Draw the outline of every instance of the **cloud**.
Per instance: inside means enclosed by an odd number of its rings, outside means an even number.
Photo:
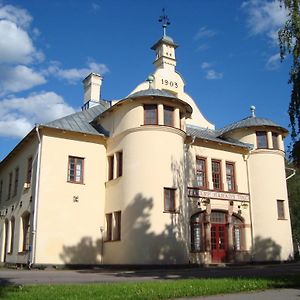
[[[46,80],[43,75],[40,74],[28,67],[23,65],[19,65],[15,67],[9,67],[5,65],[0,65],[0,96],[13,92],[13,93],[22,91],[27,90],[35,86],[43,84],[47,81]]]
[[[30,14],[24,9],[11,5],[2,5],[2,7],[0,3],[0,20],[6,20],[10,21],[18,26],[25,28],[28,28],[32,20],[32,18]]]
[[[69,83],[74,84],[78,81],[80,81],[86,77],[89,74],[93,72],[96,73],[103,75],[109,71],[108,67],[105,64],[97,63],[93,61],[89,61],[86,68],[78,68],[64,69],[60,67],[60,63],[58,62],[52,62],[51,64],[43,73],[47,75],[51,75],[56,77],[60,79],[64,79],[68,81]]]
[[[251,35],[265,34],[272,42],[272,43],[277,44],[277,34],[279,29],[285,22],[287,18],[288,12],[284,8],[280,6],[280,1],[276,0],[272,1],[262,0],[250,0],[242,3],[242,7],[243,11],[247,14],[247,25],[249,29]]]
[[[276,54],[271,56],[268,60],[266,64],[266,68],[269,70],[275,70],[279,68],[280,62],[280,54],[278,53]]]
[[[96,3],[97,2],[92,2],[91,4],[92,8],[94,11],[98,11],[100,8],[100,4]]]
[[[208,29],[204,26],[205,27],[201,27],[196,34],[194,38],[195,40],[199,40],[205,38],[210,38],[216,35],[217,33],[216,31],[209,29]]]
[[[61,96],[53,92],[42,92],[40,93],[32,94],[25,98],[8,98],[0,101],[0,136],[23,137],[32,129],[35,123],[44,123],[64,116],[76,112],[73,108],[67,104]]]
[[[209,80],[213,80],[222,79],[223,77],[223,73],[218,72],[212,68],[213,64],[214,63],[204,62],[201,65],[201,69],[204,70],[205,74],[205,78]]]

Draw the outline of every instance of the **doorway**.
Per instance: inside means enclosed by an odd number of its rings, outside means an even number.
[[[212,262],[214,263],[218,263],[225,262],[227,258],[228,245],[227,238],[227,228],[225,224],[218,224],[214,223],[212,224],[211,225],[211,248]]]

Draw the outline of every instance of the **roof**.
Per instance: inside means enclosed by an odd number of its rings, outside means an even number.
[[[206,128],[204,128],[192,125],[187,125],[186,129],[187,135],[194,136],[201,139],[210,141],[218,143],[226,144],[240,147],[250,149],[254,146],[253,145],[244,143],[234,139],[230,138],[228,138],[220,137],[220,133],[218,130],[214,130]]]
[[[277,124],[271,120],[269,119],[250,116],[246,118],[231,124],[219,130],[221,135],[225,134],[225,133],[233,131],[237,129],[253,127],[267,126],[271,127],[275,127],[287,133],[289,131],[283,127]]]
[[[106,106],[100,104],[86,110],[75,113],[56,120],[50,122],[45,124],[41,124],[42,126],[70,131],[80,132],[82,133],[98,135],[106,135],[106,132],[100,128],[95,128],[92,124],[92,122],[95,118],[106,110]]]
[[[151,48],[152,50],[156,50],[156,49],[161,43],[165,43],[170,45],[174,47],[176,49],[178,46],[173,40],[171,37],[164,35],[166,36],[164,36],[157,41]]]
[[[175,95],[169,92],[164,90],[156,89],[149,88],[149,89],[139,91],[134,93],[127,96],[127,98],[134,98],[146,96],[162,97],[166,97],[171,98],[178,99]]]

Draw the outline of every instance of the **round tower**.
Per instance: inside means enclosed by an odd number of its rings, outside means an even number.
[[[293,251],[291,229],[288,200],[285,169],[285,156],[283,138],[289,134],[287,130],[268,119],[255,117],[255,107],[251,106],[251,116],[233,124],[228,126],[222,130],[222,136],[233,138],[252,145],[252,149],[244,158],[247,164],[248,182],[250,194],[252,227],[252,247],[251,252],[253,261],[283,261],[292,259],[293,255]]]

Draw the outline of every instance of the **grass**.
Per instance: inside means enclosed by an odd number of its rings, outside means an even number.
[[[16,286],[8,285],[0,287],[0,299],[20,299],[24,300],[33,299],[53,300],[68,299],[76,300],[93,299],[141,299],[145,300],[156,299],[172,299],[181,297],[204,296],[218,294],[236,293],[241,292],[261,290],[272,288],[295,287],[300,287],[300,276],[292,276],[279,279],[255,278],[247,279],[243,278],[209,279],[170,280],[160,281],[152,281],[135,283],[131,282],[127,283],[117,283],[74,285],[36,285]]]

